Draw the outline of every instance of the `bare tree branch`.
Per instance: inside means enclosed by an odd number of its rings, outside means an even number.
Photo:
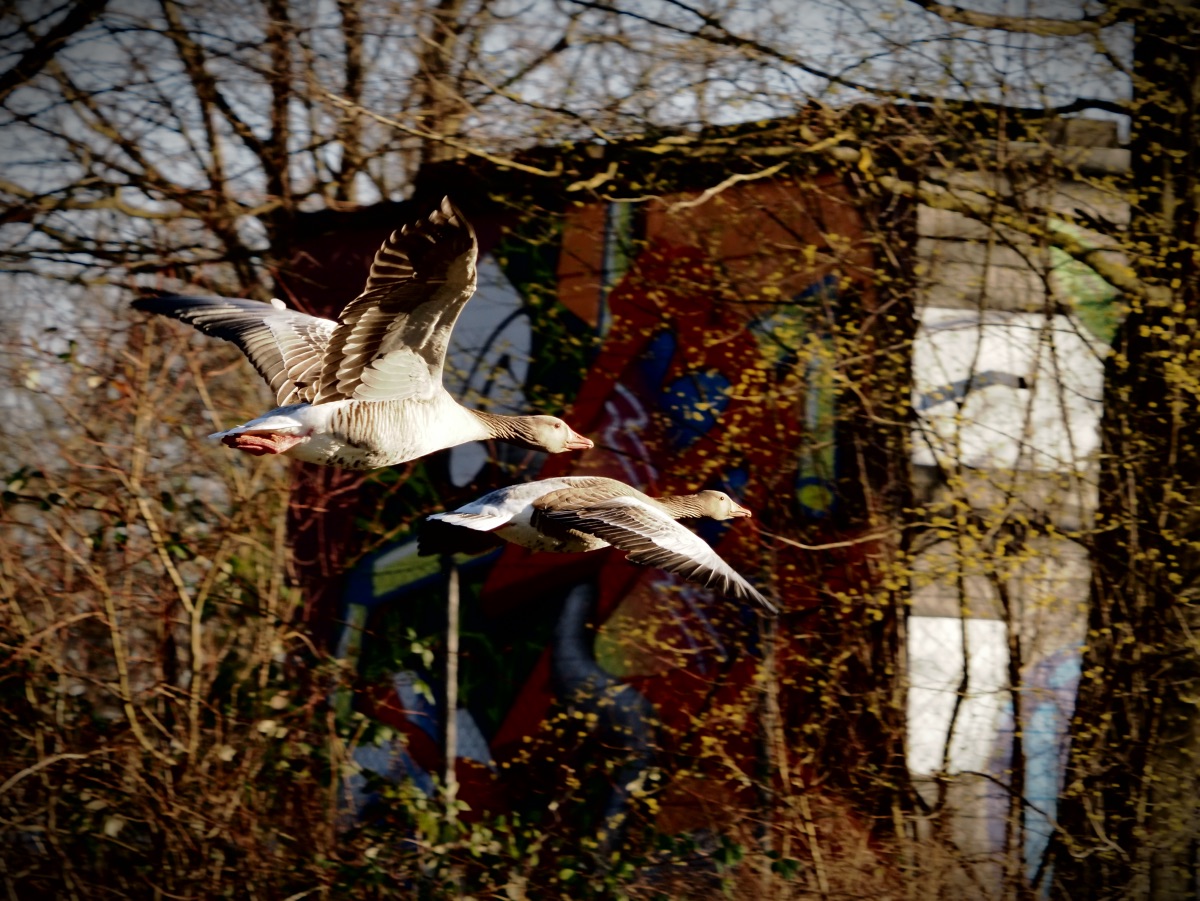
[[[1121,3],[1108,4],[1100,15],[1085,15],[1079,19],[1073,20],[1034,16],[1022,16],[987,13],[929,0],[908,0],[913,4],[937,16],[944,21],[984,29],[994,29],[1017,33],[1063,37],[1095,34],[1119,21],[1123,13]]]
[[[773,59],[834,85],[893,100],[921,104],[939,104],[945,99],[939,96],[890,88],[851,79],[813,65],[788,52],[733,32],[719,19],[679,0],[665,1],[696,16],[702,23],[701,29],[693,31],[636,11],[617,7],[615,0],[566,0],[574,5],[636,20],[668,32],[745,52],[764,59]],[[1078,98],[1066,104],[1044,110],[1047,116],[1063,115],[1088,109],[1098,109],[1121,114],[1129,113],[1124,105],[1101,99]],[[975,103],[979,109],[1002,109],[1003,105],[984,101]]]
[[[338,0],[345,54],[343,91],[349,101],[356,104],[361,103],[364,81],[363,46],[364,36],[359,0]],[[362,116],[347,110],[342,128],[341,155],[333,195],[335,201],[346,202],[353,200],[353,183],[364,162],[362,139]]]
[[[108,0],[78,0],[67,5],[68,13],[42,36],[33,36],[33,45],[14,66],[0,74],[0,104],[5,101],[12,91],[38,74],[54,57],[70,37],[87,27],[101,14],[107,5]]]
[[[714,197],[738,183],[752,181],[776,175],[786,167],[787,161],[775,164],[757,172],[748,174],[733,174],[718,184],[708,188],[695,198],[689,200],[676,202],[668,207],[668,212],[673,212],[702,205]]]
[[[500,166],[540,177],[557,177],[562,174],[562,163],[560,158],[553,170],[543,169],[492,153],[447,135],[412,127],[393,118],[381,115],[365,109],[327,90],[324,95],[329,101],[344,109],[356,111],[373,119],[378,122],[424,140],[440,143],[460,151],[467,155],[479,157]]]
[[[216,79],[207,69],[203,49],[192,37],[182,20],[178,4],[173,0],[162,0],[162,9],[171,27],[167,34],[174,43],[179,57],[186,67],[191,85],[202,103],[211,105],[219,110],[234,132],[258,158],[265,163],[269,157],[265,142],[256,135],[251,126],[242,119],[231,106],[218,87]]]

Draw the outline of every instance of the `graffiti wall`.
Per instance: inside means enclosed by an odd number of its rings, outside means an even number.
[[[480,288],[455,330],[446,380],[467,405],[507,411],[545,407],[547,397],[562,396],[570,423],[597,443],[592,452],[546,458],[497,446],[466,445],[411,469],[402,488],[417,508],[433,513],[500,485],[540,476],[603,475],[622,480],[655,495],[723,488],[755,512],[751,521],[706,522],[698,531],[722,556],[787,610],[770,636],[757,612],[663,572],[633,565],[613,550],[583,555],[535,554],[514,546],[455,558],[462,584],[462,707],[457,711],[459,795],[475,815],[570,798],[583,827],[618,824],[630,793],[653,794],[656,774],[688,761],[694,777],[674,780],[654,808],[667,829],[699,828],[734,809],[751,789],[730,774],[754,772],[760,763],[761,672],[768,638],[774,677],[790,685],[806,680],[806,635],[788,627],[841,587],[861,581],[865,542],[817,555],[775,538],[804,526],[806,536],[852,535],[838,509],[835,377],[830,328],[848,303],[858,310],[872,302],[871,254],[842,186],[831,181],[800,186],[790,181],[741,185],[700,206],[683,196],[643,205],[593,203],[571,209],[549,240],[481,228]],[[342,586],[336,641],[338,655],[355,668],[366,700],[342,697],[343,711],[355,705],[384,727],[359,749],[354,802],[369,810],[374,774],[433,791],[445,768],[442,660],[446,577],[441,560],[417,555],[415,535],[401,524],[395,538],[360,560]],[[719,780],[704,776],[697,752],[719,735],[726,759]],[[572,786],[571,762],[585,756],[607,776],[596,784]],[[802,701],[779,699],[782,715],[800,729]]]

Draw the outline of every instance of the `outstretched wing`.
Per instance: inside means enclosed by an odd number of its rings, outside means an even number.
[[[532,523],[537,527],[541,519],[563,527],[594,535],[625,551],[630,561],[676,573],[691,581],[714,588],[731,597],[756,601],[772,612],[778,609],[733,569],[704,541],[666,514],[632,497],[618,497],[604,502],[576,508],[549,509],[537,501]]]
[[[313,400],[326,348],[337,323],[286,308],[281,301],[266,303],[240,298],[200,297],[169,294],[135,299],[132,305],[137,309],[168,316],[189,324],[205,333],[231,342],[238,346],[275,392],[277,406]]]
[[[364,291],[342,311],[326,352],[315,403],[346,399],[381,400],[432,396],[440,385],[449,336],[462,309],[475,290],[477,243],[473,229],[446,197],[439,208],[424,219],[393,232],[376,254]]]

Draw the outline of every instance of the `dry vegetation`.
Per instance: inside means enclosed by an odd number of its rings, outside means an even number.
[[[1199,421],[1198,17],[1192,6],[1120,1],[1017,17],[929,1],[838,6],[813,19],[792,3],[547,1],[541,15],[489,0],[345,0],[308,7],[282,0],[217,5],[92,0],[53,7],[30,0],[0,12],[1,242],[6,332],[0,352],[0,480],[0,871],[8,898],[808,898],[1183,899],[1194,893],[1200,800],[1196,735]],[[622,765],[582,704],[561,703],[514,766],[536,803],[506,816],[476,816],[406,783],[380,782],[368,817],[350,816],[346,798],[364,779],[351,754],[387,731],[343,702],[359,683],[327,650],[295,568],[294,471],[278,461],[240,459],[201,436],[261,408],[265,392],[233,351],[127,314],[131,290],[189,285],[261,299],[305,282],[300,224],[402,196],[449,171],[517,179],[536,209],[576,201],[695,211],[699,224],[736,188],[833,176],[874,227],[872,271],[835,253],[841,278],[879,286],[880,306],[820,311],[822,340],[801,340],[781,397],[820,377],[835,389],[838,434],[853,460],[841,489],[860,517],[839,541],[791,521],[763,544],[763,556],[814,543],[831,560],[866,531],[875,543],[865,569],[813,589],[828,618],[784,620],[813,643],[804,668],[779,656],[778,634],[766,629],[743,692],[722,694],[663,739],[620,824],[586,820],[590,791],[621,779]],[[975,360],[943,420],[914,429],[912,370],[921,297],[987,322],[1014,293],[1040,324],[1030,379],[1053,379],[1064,421],[1081,390],[1059,371],[1057,317],[1100,317],[1106,330],[1097,449],[1048,466],[1034,459],[1032,402],[1011,429],[1018,458],[981,465],[971,441]],[[950,723],[967,723],[974,619],[1004,627],[1003,697],[1013,737],[999,769],[957,772],[949,736],[938,764],[913,781],[905,764],[908,625],[931,609],[961,625]],[[1064,780],[1041,799],[1029,796],[1039,627],[1068,600],[1079,605],[1082,653]],[[1085,111],[1119,119],[1125,149],[1071,144],[1061,118]],[[959,816],[989,790],[998,799],[997,842],[981,844]],[[356,555],[409,526],[377,515],[368,519]],[[1105,309],[1084,308],[1079,285],[1102,283]],[[562,752],[550,784],[536,783],[551,746]],[[741,742],[761,767],[747,772],[727,750]],[[949,256],[937,269],[926,252],[936,238]],[[384,496],[400,482],[393,473],[368,487]]]

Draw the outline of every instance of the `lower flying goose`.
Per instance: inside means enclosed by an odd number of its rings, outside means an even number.
[[[418,537],[420,554],[482,550],[502,539],[537,551],[582,552],[613,546],[625,551],[629,560],[669,571],[738,599],[754,600],[775,613],[778,608],[728,565],[709,545],[675,520],[706,517],[722,521],[752,514],[721,491],[707,490],[695,494],[652,498],[620,481],[601,477],[584,476],[553,478],[510,486],[493,491],[455,510],[428,516]],[[463,530],[489,534],[487,538]]]
[[[137,299],[133,304],[137,309],[169,316],[237,345],[276,393],[277,408],[249,422],[209,436],[254,455],[283,454],[308,462],[364,470],[402,463],[448,447],[476,440],[495,439],[551,453],[590,448],[594,444],[557,418],[545,415],[507,416],[466,409],[443,388],[442,373],[450,335],[458,316],[476,288],[477,239],[471,226],[446,197],[431,215],[392,233],[377,252],[362,293],[345,307],[335,322],[289,309],[279,299],[267,304],[247,299],[162,295]]]

